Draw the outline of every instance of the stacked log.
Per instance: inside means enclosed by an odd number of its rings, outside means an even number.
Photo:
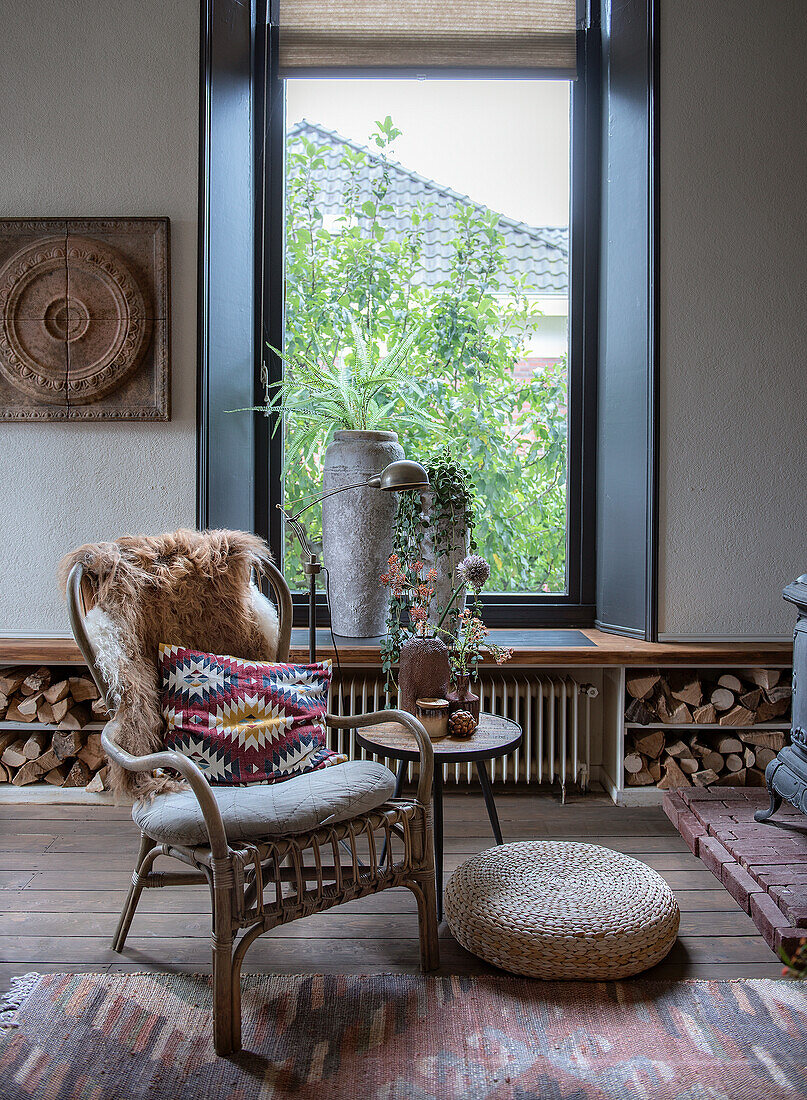
[[[627,675],[626,722],[639,724],[647,729],[627,729],[624,765],[626,786],[658,786],[661,790],[689,786],[764,786],[765,768],[787,741],[785,730],[749,728],[778,720],[783,724],[788,720],[792,686],[779,669],[750,669],[724,674],[687,670],[643,671]]]
[[[786,743],[787,735],[784,731],[735,730],[729,735],[714,731],[689,732],[681,736],[679,732],[656,729],[648,732],[633,730],[626,731],[626,747],[624,763],[626,786],[657,786],[662,789],[696,786],[728,785],[733,786],[765,786],[764,773],[768,763]]]
[[[734,673],[714,674],[683,670],[639,672],[628,676],[626,684],[628,697],[625,715],[626,721],[643,725],[668,724],[715,724],[729,728],[756,725],[776,720],[785,720],[790,708],[792,688],[788,680],[783,681],[781,669],[749,669]]]
[[[86,675],[57,676],[45,666],[35,669],[24,667],[0,670],[0,719],[14,726],[0,729],[0,781],[22,786],[39,780],[64,787],[83,787],[95,793],[107,789],[107,768],[99,732],[85,729],[91,723],[105,721],[108,717],[95,683]],[[26,731],[25,725],[45,726],[49,728]]]

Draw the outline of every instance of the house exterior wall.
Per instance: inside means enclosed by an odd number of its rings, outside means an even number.
[[[0,634],[64,634],[70,630],[55,580],[56,563],[66,551],[84,542],[110,538],[126,532],[155,532],[195,523],[195,404],[199,10],[197,0],[92,0],[39,0],[33,4],[5,5],[0,40],[0,79],[3,125],[0,129],[0,208],[5,216],[99,216],[168,215],[171,220],[172,286],[172,420],[168,423],[0,424]]]
[[[807,145],[804,140],[804,89],[807,78],[807,27],[802,0],[748,0],[740,5],[730,0],[661,2],[661,328],[661,445],[660,632],[671,637],[789,637],[794,619],[792,608],[781,600],[781,588],[807,569],[807,451],[804,444],[804,408],[807,395],[807,248]]]

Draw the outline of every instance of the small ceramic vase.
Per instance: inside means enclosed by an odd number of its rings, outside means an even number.
[[[444,698],[419,698],[416,702],[416,716],[422,723],[432,741],[440,740],[448,735],[448,727],[449,707],[448,700]]]
[[[480,697],[470,689],[470,674],[465,674],[457,677],[456,684],[448,691],[449,715],[459,710],[469,711],[478,724],[480,713]]]
[[[406,640],[401,646],[399,664],[399,677],[400,705],[402,709],[415,716],[417,712],[417,700],[421,698],[448,698],[449,670],[448,649],[442,640],[426,635],[417,635]]]

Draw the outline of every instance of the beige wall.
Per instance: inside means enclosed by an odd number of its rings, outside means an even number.
[[[669,635],[788,636],[794,618],[779,596],[781,587],[807,568],[804,407],[807,396],[807,213],[804,99],[807,26],[801,0],[668,0],[661,4],[662,291],[661,631]],[[5,7],[0,45],[0,210],[5,215],[169,215],[172,223],[172,302],[173,420],[166,425],[0,425],[0,633],[62,633],[68,626],[53,580],[55,563],[66,549],[87,540],[194,523],[195,436],[194,431],[198,7],[194,0],[40,0]]]
[[[195,522],[195,368],[199,14],[197,0],[36,0],[26,4],[4,4],[0,37],[0,210],[3,216],[168,215],[171,220],[172,276],[172,421],[164,424],[0,424],[0,633],[67,633],[66,617],[53,577],[60,555],[82,542],[113,537],[126,531],[157,531]]]
[[[781,588],[807,569],[807,463],[805,440],[807,389],[807,154],[805,100],[807,81],[807,23],[803,0],[664,0],[661,5],[661,558],[660,630],[670,636],[790,636],[794,613],[781,599]]]

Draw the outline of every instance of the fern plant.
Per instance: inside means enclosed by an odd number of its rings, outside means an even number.
[[[364,431],[390,430],[401,425],[423,427],[435,423],[422,406],[423,392],[407,368],[407,356],[420,331],[417,327],[405,335],[383,356],[374,342],[370,342],[355,321],[351,321],[352,351],[342,358],[325,356],[315,337],[315,357],[298,353],[290,357],[268,344],[286,365],[283,380],[268,382],[268,372],[264,371],[266,400],[263,405],[231,411],[259,411],[275,417],[273,435],[285,420],[287,427],[286,464],[291,460],[307,462],[328,443],[334,430],[341,429]]]

